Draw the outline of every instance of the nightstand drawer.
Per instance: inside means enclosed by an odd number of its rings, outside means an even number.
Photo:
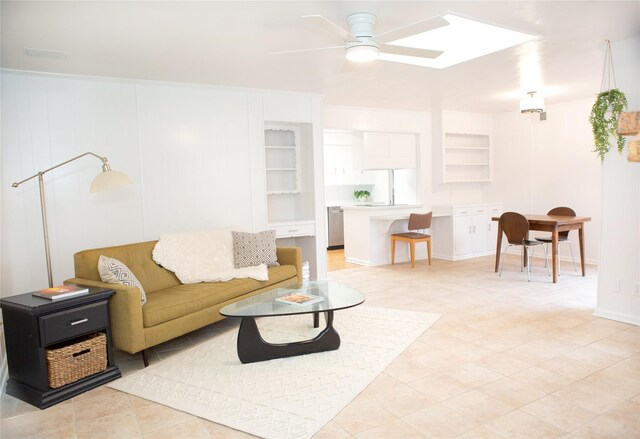
[[[41,346],[45,346],[94,331],[108,327],[108,317],[107,302],[103,301],[39,317],[39,325]]]

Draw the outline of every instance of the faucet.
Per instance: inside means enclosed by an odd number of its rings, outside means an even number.
[[[395,205],[395,184],[394,173],[394,169],[389,169],[389,191],[390,203],[388,203],[392,206]]]

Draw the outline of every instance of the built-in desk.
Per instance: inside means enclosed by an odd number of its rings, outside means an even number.
[[[343,206],[344,216],[345,255],[347,261],[362,265],[385,265],[391,263],[390,248],[390,234],[408,231],[408,221],[410,213],[426,213],[421,205],[404,205],[400,206]],[[395,262],[410,261],[408,246],[400,246],[396,247]],[[417,249],[416,259],[427,259],[426,247]],[[445,212],[433,216],[446,216],[451,215]]]

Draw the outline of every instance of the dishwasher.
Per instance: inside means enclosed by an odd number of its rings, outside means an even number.
[[[328,222],[328,249],[340,249],[344,248],[344,234],[343,211],[342,206],[329,206],[327,208]]]

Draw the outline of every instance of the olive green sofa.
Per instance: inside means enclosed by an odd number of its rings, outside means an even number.
[[[152,252],[157,241],[151,241],[111,247],[85,250],[74,254],[75,277],[64,282],[109,288],[116,291],[109,301],[109,310],[113,343],[114,347],[129,353],[142,352],[144,361],[147,366],[149,348],[223,319],[219,312],[222,307],[235,301],[250,297],[274,288],[286,285],[301,285],[301,249],[297,247],[280,247],[276,249],[279,266],[268,267],[269,278],[266,282],[252,279],[234,279],[224,282],[213,282],[190,284],[182,284],[174,274],[153,261]],[[133,273],[146,291],[147,303],[141,306],[140,292],[137,287],[103,283],[98,272],[98,259],[102,255],[121,260]]]

